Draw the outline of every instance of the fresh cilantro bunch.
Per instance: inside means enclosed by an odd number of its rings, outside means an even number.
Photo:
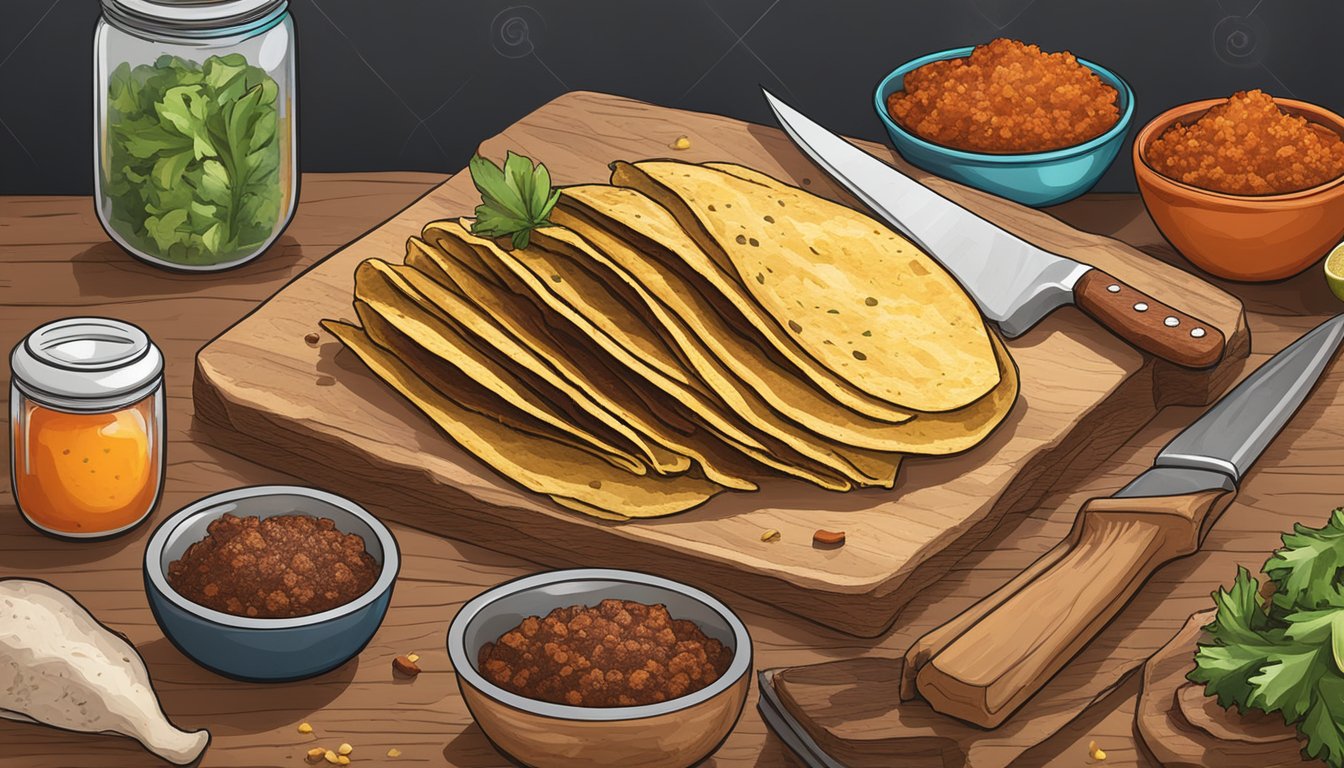
[[[202,63],[164,54],[151,65],[118,65],[109,78],[107,137],[103,193],[110,201],[109,224],[131,245],[164,260],[193,265],[225,262],[251,253],[271,238],[287,193],[281,181],[278,85],[263,69],[249,65],[242,54],[209,57]]]
[[[474,155],[469,164],[470,175],[482,198],[482,204],[475,209],[475,218],[470,232],[488,237],[510,237],[514,247],[519,249],[528,247],[532,230],[538,227],[550,226],[549,214],[559,198],[559,190],[552,191],[550,174],[544,164],[534,164],[530,159],[509,151],[502,169],[481,155]]]
[[[1212,642],[1198,646],[1195,668],[1187,679],[1205,685],[1205,694],[1217,696],[1219,706],[1281,713],[1286,723],[1295,724],[1307,743],[1304,753],[1335,768],[1344,767],[1344,581],[1340,580],[1344,561],[1344,508],[1337,508],[1326,525],[1318,530],[1296,524],[1292,533],[1283,535],[1284,548],[1273,554],[1262,567],[1275,589],[1268,599],[1261,597],[1259,580],[1241,567],[1231,587],[1214,594],[1217,611],[1215,620],[1205,628]]]

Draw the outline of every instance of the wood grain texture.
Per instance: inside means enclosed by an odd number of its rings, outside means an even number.
[[[203,767],[295,767],[311,744],[352,741],[356,758],[377,765],[388,747],[399,747],[406,765],[505,768],[462,704],[441,643],[448,622],[463,602],[489,586],[541,569],[533,563],[389,522],[402,548],[403,572],[390,610],[373,643],[358,660],[312,681],[276,686],[241,683],[206,673],[177,652],[157,629],[146,603],[139,566],[152,524],[201,496],[244,485],[278,482],[313,483],[219,450],[194,425],[189,387],[196,350],[316,260],[403,207],[444,177],[427,174],[305,175],[300,213],[279,245],[263,259],[224,276],[186,278],[138,264],[107,243],[87,198],[0,198],[0,348],[7,349],[41,322],[80,312],[118,317],[140,324],[166,350],[168,387],[169,468],[163,501],[148,525],[110,542],[73,544],[42,536],[21,522],[6,482],[0,484],[0,576],[39,576],[71,592],[114,629],[126,633],[145,657],[169,716],[184,727],[209,727],[215,736]],[[833,720],[825,726],[839,742],[873,729],[873,738],[855,745],[879,762],[885,747],[898,765],[1012,765],[1027,768],[1077,768],[1088,763],[1087,744],[1094,739],[1108,752],[1107,766],[1156,766],[1134,732],[1139,676],[1124,677],[1172,636],[1191,613],[1209,606],[1209,592],[1230,582],[1237,565],[1258,568],[1285,529],[1298,519],[1316,525],[1343,499],[1344,378],[1336,368],[1257,465],[1238,499],[1211,531],[1201,552],[1163,567],[1091,646],[1005,726],[989,733],[943,717],[927,721],[915,735],[941,747],[937,758],[900,760],[911,731],[856,717],[855,728]],[[1115,491],[1148,466],[1155,452],[1200,412],[1183,406],[1161,412],[1128,443],[1103,446],[1110,457],[1091,474],[1070,473],[1039,506],[1007,520],[975,546],[963,538],[957,566],[906,606],[892,631],[876,640],[863,640],[801,620],[767,603],[714,589],[749,625],[760,667],[800,666],[858,658],[896,659],[918,638],[965,610],[1031,565],[1068,534],[1080,503]],[[1314,269],[1295,279],[1271,285],[1220,284],[1244,301],[1253,335],[1249,371],[1341,307]],[[14,723],[0,723],[0,766],[19,768],[143,768],[150,764],[139,746],[111,736],[77,735]],[[1161,260],[1190,269],[1160,238],[1137,197],[1092,194],[1049,212],[1076,227],[1123,239]],[[742,719],[706,768],[784,768],[798,765],[756,715],[754,687]],[[411,683],[392,678],[391,657],[411,651],[419,651],[426,671]],[[305,720],[315,724],[316,736],[301,736],[294,727]],[[835,702],[838,710],[857,706],[852,698]],[[668,142],[681,131],[667,125]],[[1082,703],[1062,708],[1068,696]],[[0,444],[0,465],[9,466]]]
[[[1107,765],[1155,764],[1134,734],[1134,697],[1139,689],[1134,671],[1181,628],[1189,614],[1211,606],[1210,593],[1231,581],[1238,566],[1258,569],[1295,521],[1318,526],[1344,498],[1344,478],[1337,469],[1344,458],[1338,451],[1344,434],[1344,366],[1336,362],[1308,401],[1246,477],[1238,496],[1209,531],[1201,550],[1161,567],[1133,599],[1086,648],[999,728],[990,731],[938,714],[921,701],[892,704],[881,686],[867,683],[878,676],[864,661],[841,661],[816,669],[789,669],[780,674],[796,707],[790,713],[806,722],[813,738],[832,745],[840,759],[890,759],[931,742],[939,746],[939,759],[909,759],[909,766],[960,764],[999,766],[1077,765],[1087,760],[1087,743],[1095,739],[1108,753]],[[1149,466],[1156,452],[1200,413],[1200,409],[1180,407],[1165,410],[1105,463],[1096,476],[1072,491],[1053,495],[1040,509],[1000,538],[1000,547],[991,554],[986,541],[955,572],[935,587],[942,600],[922,611],[923,597],[906,609],[882,647],[901,647],[897,635],[913,634],[934,613],[950,616],[970,608],[976,600],[945,597],[942,591],[952,580],[972,589],[990,580],[990,560],[1015,559],[1019,570],[997,571],[997,585],[1012,580],[1035,559],[1022,557],[1026,549],[1042,553],[1066,537],[1074,521],[1072,511],[1094,496],[1111,494]],[[1326,318],[1339,306],[1317,275],[1272,286],[1240,289],[1248,304],[1273,310],[1250,314],[1257,347],[1242,376]],[[1098,226],[1125,227],[1091,203],[1071,207]],[[1164,250],[1150,230],[1149,249],[1158,254]],[[1129,236],[1144,243],[1142,232],[1129,231]],[[816,678],[824,670],[829,679],[824,686]],[[893,657],[888,668],[900,668]]]
[[[996,728],[1062,668],[1118,613],[1156,569],[1176,558],[1196,552],[1208,526],[1234,498],[1231,491],[1217,490],[1179,496],[1093,499],[1083,506],[1067,541],[1042,558],[1046,566],[1032,565],[1030,579],[1016,580],[952,622],[954,629],[941,628],[934,633],[951,639],[939,647],[922,640],[905,656],[907,665],[916,664],[916,688],[934,710],[986,728]]]
[[[770,482],[757,494],[723,494],[695,510],[667,518],[616,525],[576,515],[499,477],[453,444],[327,335],[316,348],[302,340],[324,318],[350,318],[354,267],[369,256],[400,260],[406,239],[432,219],[470,214],[480,196],[465,174],[443,185],[373,232],[324,261],[205,348],[198,357],[195,387],[197,413],[216,444],[304,475],[363,502],[388,507],[399,521],[555,565],[592,564],[644,568],[707,587],[727,587],[859,636],[876,636],[889,627],[899,609],[958,558],[1006,514],[1031,508],[1069,471],[1086,472],[1155,413],[1157,402],[1203,403],[1226,384],[1249,344],[1240,302],[1186,273],[1160,263],[1117,241],[1073,230],[1048,215],[935,179],[931,186],[1027,238],[1104,269],[1217,325],[1229,341],[1226,360],[1205,371],[1168,372],[1074,310],[1062,309],[1010,345],[1021,374],[1021,397],[1003,425],[981,445],[959,456],[908,460],[894,490],[872,489],[841,495],[789,481]],[[692,149],[678,159],[733,161],[784,178],[825,196],[845,199],[778,131],[717,116],[665,109],[617,97],[579,92],[558,98],[485,143],[483,153],[498,158],[511,149],[545,162],[558,183],[605,181],[610,161],[666,155],[670,132],[691,137]],[[825,552],[810,545],[815,528],[846,530],[846,546]],[[783,533],[778,542],[761,542],[760,532],[774,527]]]
[[[1200,768],[1207,765],[1222,768],[1282,768],[1309,763],[1319,765],[1324,763],[1304,760],[1301,753],[1304,744],[1293,727],[1284,724],[1281,716],[1252,711],[1244,713],[1226,710],[1218,706],[1216,700],[1205,696],[1202,687],[1186,680],[1203,628],[1214,618],[1216,610],[1210,609],[1193,614],[1179,632],[1144,664],[1135,726],[1144,744],[1164,768]]]

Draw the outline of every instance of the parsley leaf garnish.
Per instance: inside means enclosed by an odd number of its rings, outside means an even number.
[[[534,164],[530,159],[509,151],[502,168],[480,155],[474,155],[469,164],[470,175],[482,198],[482,203],[475,210],[475,220],[470,227],[472,233],[490,237],[510,237],[514,248],[527,248],[534,228],[550,226],[549,214],[559,198],[559,190],[552,190],[550,174],[544,164]]]
[[[1315,529],[1298,524],[1283,539],[1284,547],[1268,559],[1262,569],[1275,589],[1269,599],[1261,598],[1259,580],[1241,567],[1230,587],[1215,592],[1216,618],[1204,629],[1211,641],[1199,645],[1195,658],[1196,666],[1187,679],[1205,685],[1205,695],[1216,696],[1220,706],[1280,713],[1308,742],[1303,754],[1325,761],[1332,768],[1344,768],[1344,593],[1340,574],[1344,564],[1344,508],[1338,508],[1324,527]]]

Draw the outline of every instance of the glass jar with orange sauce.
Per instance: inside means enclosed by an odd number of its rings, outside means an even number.
[[[159,499],[165,468],[164,438],[163,355],[139,327],[113,319],[82,317],[55,321],[33,330],[11,354],[11,480],[17,505],[29,523],[46,533],[69,538],[104,538],[128,531],[149,516]]]

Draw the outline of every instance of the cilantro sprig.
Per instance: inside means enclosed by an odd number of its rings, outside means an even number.
[[[482,197],[482,203],[475,210],[475,220],[471,226],[472,233],[494,238],[510,237],[514,248],[527,248],[533,230],[539,227],[552,226],[548,216],[559,198],[559,190],[552,190],[550,173],[544,164],[535,164],[529,158],[509,151],[502,168],[480,155],[475,155],[469,163],[470,176]]]
[[[1316,530],[1297,523],[1282,539],[1285,546],[1266,561],[1262,570],[1274,587],[1269,598],[1262,597],[1259,580],[1241,567],[1230,587],[1215,592],[1216,619],[1204,629],[1211,641],[1198,646],[1195,669],[1187,676],[1193,682],[1205,684],[1206,695],[1215,696],[1221,707],[1281,714],[1308,741],[1303,754],[1325,761],[1332,768],[1344,768],[1344,577],[1344,508],[1336,508],[1325,526]]]

